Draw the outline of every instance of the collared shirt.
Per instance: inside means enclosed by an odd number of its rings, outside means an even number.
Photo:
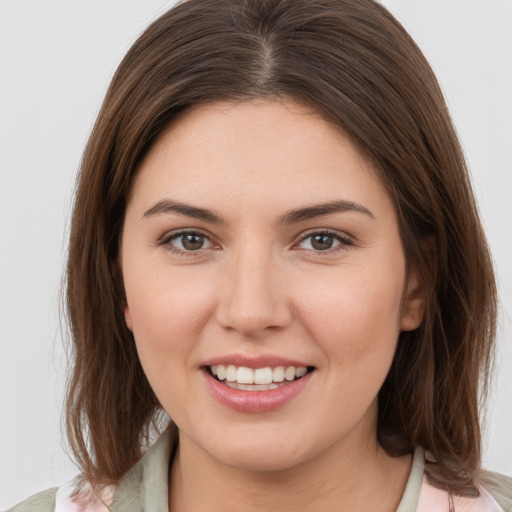
[[[126,474],[118,485],[105,488],[99,498],[94,496],[90,488],[86,486],[77,495],[73,495],[77,482],[73,480],[55,490],[51,490],[31,498],[13,508],[8,512],[168,512],[168,494],[169,464],[172,448],[171,432],[166,431],[154,444],[134,467]],[[424,474],[425,454],[423,448],[417,447],[414,454],[411,470],[403,495],[396,512],[512,512],[512,508],[505,510],[497,502],[484,488],[479,487],[480,497],[472,498],[456,496],[430,485]]]

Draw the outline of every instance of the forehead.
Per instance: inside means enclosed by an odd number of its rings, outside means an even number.
[[[312,108],[292,101],[261,101],[220,102],[197,106],[184,114],[162,133],[140,166],[134,184],[132,198],[148,201],[167,194],[183,200],[215,203],[219,206],[239,203],[237,207],[246,206],[251,202],[265,199],[270,204],[290,203],[293,198],[303,202],[311,202],[338,199],[376,203],[390,202],[374,168],[339,126],[326,120]]]

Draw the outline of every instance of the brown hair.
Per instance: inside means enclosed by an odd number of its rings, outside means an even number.
[[[69,382],[66,417],[69,442],[86,479],[95,484],[115,482],[140,458],[162,410],[139,363],[133,337],[124,322],[122,279],[117,265],[120,233],[131,183],[141,159],[166,127],[191,106],[219,100],[245,101],[255,98],[290,98],[311,106],[328,119],[337,123],[376,167],[396,204],[407,262],[419,272],[429,288],[425,319],[416,331],[401,333],[391,370],[379,394],[378,433],[380,443],[392,455],[408,453],[417,443],[431,452],[437,463],[426,467],[432,481],[462,494],[471,494],[480,463],[479,397],[485,396],[495,330],[496,292],[490,257],[477,212],[462,152],[436,79],[424,56],[400,24],[379,4],[371,0],[189,0],[177,5],[154,22],[133,45],[115,73],[83,157],[72,220],[67,277],[67,303],[73,344],[74,366]]]

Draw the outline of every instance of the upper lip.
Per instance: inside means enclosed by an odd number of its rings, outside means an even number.
[[[304,362],[275,355],[270,354],[255,356],[254,357],[238,354],[232,354],[209,359],[203,362],[202,366],[226,365],[233,365],[237,367],[245,367],[254,369],[268,367],[276,367],[280,366],[287,367],[309,367],[311,365]]]

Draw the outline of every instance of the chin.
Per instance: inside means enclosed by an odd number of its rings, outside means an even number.
[[[219,458],[218,461],[231,468],[243,471],[267,473],[286,471],[300,464],[301,458],[294,454],[277,453],[267,449],[266,455],[262,455],[261,451],[258,452],[245,450],[241,450],[236,453],[232,454],[228,457]]]
[[[299,465],[309,458],[303,446],[296,443],[290,442],[290,439],[274,439],[270,436],[265,438],[264,434],[258,441],[253,436],[249,443],[246,438],[234,443],[232,438],[228,444],[220,443],[214,449],[208,450],[210,456],[224,465],[239,470],[255,472],[275,472],[288,470]]]

